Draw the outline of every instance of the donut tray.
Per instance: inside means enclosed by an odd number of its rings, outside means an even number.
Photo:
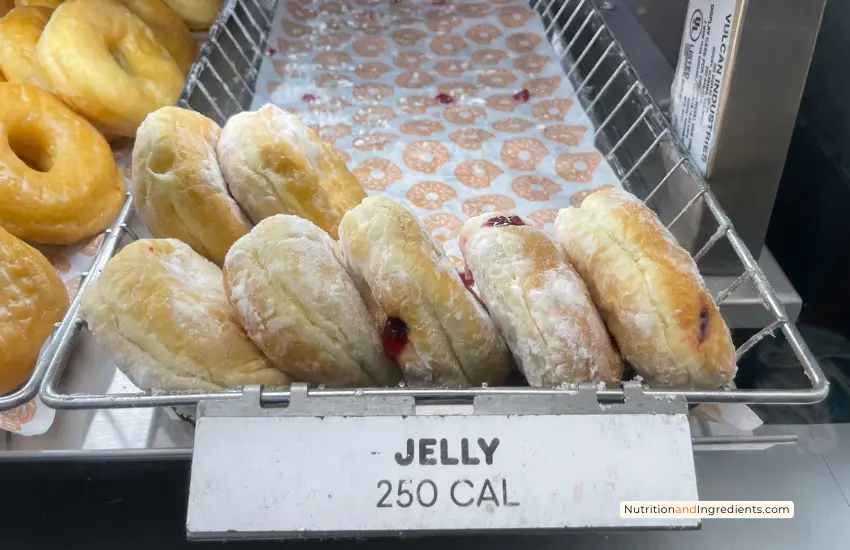
[[[662,390],[643,387],[644,396],[685,400],[689,403],[800,404],[815,403],[825,398],[829,384],[756,260],[747,249],[709,187],[692,164],[660,109],[650,96],[592,0],[530,0],[527,8],[541,19],[543,39],[552,46],[563,73],[573,88],[575,105],[580,105],[592,125],[592,142],[616,177],[616,183],[628,189],[652,208],[697,261],[724,316],[729,320],[727,301],[745,287],[755,288],[760,303],[759,330],[737,348],[738,361],[762,339],[781,333],[796,356],[811,385],[805,389],[717,390]],[[229,116],[252,107],[263,61],[271,49],[269,42],[277,7],[276,0],[229,0],[213,28],[180,98],[178,105],[201,112],[223,125]],[[240,400],[248,390],[200,393],[144,394],[125,379],[109,383],[110,391],[96,391],[72,391],[82,386],[79,381],[94,375],[95,363],[108,362],[111,376],[122,376],[97,346],[81,318],[78,300],[56,333],[41,390],[42,400],[52,408],[75,409],[193,406],[205,400]],[[467,403],[480,396],[569,396],[578,390],[567,388],[510,387],[442,388],[418,388],[310,389],[308,394],[320,397],[373,396],[377,398],[408,397],[430,402]],[[109,233],[88,281],[96,278],[108,259],[118,251],[123,240],[137,238],[137,220],[128,204]],[[705,256],[723,249],[738,260],[735,275],[710,278],[703,268]],[[597,401],[605,403],[623,402],[625,394],[623,387],[595,389]],[[259,395],[262,404],[289,403],[291,391],[263,389]],[[493,1],[496,7],[512,0]],[[62,376],[70,362],[72,372]],[[410,0],[394,0],[392,6]]]

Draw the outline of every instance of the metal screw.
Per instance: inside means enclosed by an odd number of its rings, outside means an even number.
[[[612,1],[610,0],[602,0],[604,1],[600,2],[598,6],[600,10],[607,11],[613,11],[617,9],[617,5]]]

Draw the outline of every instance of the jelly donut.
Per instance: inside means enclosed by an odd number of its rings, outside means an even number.
[[[353,145],[357,150],[364,151],[378,151],[383,150],[389,145],[399,139],[395,134],[387,133],[371,133],[357,136],[353,141]]]
[[[464,16],[471,18],[477,18],[486,16],[490,11],[490,6],[484,2],[475,2],[471,3],[467,3],[456,5],[457,12]]]
[[[184,74],[188,73],[198,53],[198,45],[180,16],[162,0],[113,0],[114,2],[122,4],[146,24],[150,28],[157,40],[171,55]]]
[[[8,82],[15,82],[33,85],[45,91],[50,91],[50,84],[38,63],[36,49],[38,41],[50,18],[51,11],[47,8],[31,6],[14,8],[0,19],[0,72]]]
[[[394,183],[401,180],[403,176],[401,169],[394,163],[386,159],[380,158],[371,158],[360,162],[352,171],[364,188],[370,190],[385,190]]]
[[[405,28],[392,31],[391,37],[398,46],[407,47],[411,47],[416,46],[416,44],[427,36],[425,32],[418,29]]]
[[[533,52],[536,47],[542,42],[542,38],[536,34],[530,33],[517,33],[509,36],[505,39],[506,46],[512,51],[525,54]]]
[[[510,71],[501,69],[494,69],[492,70],[486,70],[479,72],[476,78],[477,85],[478,84],[485,87],[498,88],[504,88],[509,87],[519,79]]]
[[[511,185],[511,189],[520,197],[530,201],[545,202],[550,200],[553,196],[561,191],[561,186],[550,179],[541,176],[533,175],[515,177]]]
[[[395,80],[396,85],[401,87],[413,89],[420,89],[432,85],[434,81],[434,77],[425,72],[417,71],[408,71],[398,75]]]
[[[459,55],[466,49],[466,44],[464,40],[457,36],[447,35],[437,37],[431,40],[430,45],[431,51],[440,56],[454,56]]]
[[[516,206],[515,200],[505,195],[497,194],[491,195],[485,195],[466,200],[462,203],[462,209],[466,215],[471,217],[479,215],[483,213],[488,213],[498,211],[512,211]]]
[[[317,76],[315,80],[317,87],[327,89],[338,88],[341,84],[350,83],[351,79],[344,74],[321,73]]]
[[[0,323],[0,340],[4,344],[0,348],[0,396],[13,392],[30,378],[44,343],[50,336],[55,324],[61,321],[70,304],[64,283],[46,258],[39,252],[0,227],[0,283],[0,302],[3,314]]]
[[[472,150],[481,150],[484,141],[495,138],[495,135],[485,130],[469,128],[453,131],[449,136],[452,141],[463,149]]]
[[[503,112],[514,112],[523,104],[515,98],[515,94],[496,94],[488,97],[487,96],[486,103],[492,109]]]
[[[438,61],[434,66],[434,70],[441,75],[450,78],[456,78],[461,77],[464,73],[472,68],[469,62],[464,59],[449,59]]]
[[[445,108],[443,114],[445,120],[458,125],[469,125],[477,123],[482,119],[486,119],[487,114],[484,108],[477,106],[452,105]]]
[[[493,65],[498,65],[503,60],[507,58],[507,54],[500,50],[492,49],[483,49],[475,52],[472,57],[473,63],[486,66]]]
[[[359,109],[353,117],[353,121],[360,125],[374,127],[386,126],[388,122],[398,117],[391,107],[383,106],[367,106]]]
[[[223,176],[234,198],[254,224],[270,216],[281,213],[298,215],[309,220],[335,237],[340,219],[347,210],[360,202],[365,194],[356,177],[349,171],[330,145],[298,118],[268,103],[257,111],[240,113],[230,118],[222,131],[216,150]]]
[[[303,53],[309,53],[313,50],[312,46],[309,42],[302,40],[287,40],[283,38],[279,38],[277,42],[277,51],[284,55],[293,55]]]
[[[65,2],[55,10],[38,43],[37,50],[38,60],[55,94],[102,129],[113,134],[132,137],[147,114],[163,106],[174,105],[183,87],[183,74],[173,58],[144,23],[123,6],[104,0]],[[126,59],[123,67],[117,59]]]
[[[597,152],[585,152],[583,153],[564,153],[558,156],[555,163],[555,169],[560,177],[569,182],[584,183],[592,181],[594,172],[602,160],[602,155]]]
[[[556,91],[563,81],[563,77],[557,76],[552,77],[544,77],[532,79],[526,82],[523,86],[523,88],[528,90],[533,97],[549,97]]]
[[[352,90],[353,97],[360,101],[378,102],[394,94],[394,88],[385,84],[375,83],[367,83],[363,84],[355,85]]]
[[[543,132],[545,137],[551,140],[570,146],[577,146],[588,130],[587,126],[565,125],[553,125],[545,128]]]
[[[523,28],[529,20],[535,17],[535,13],[527,9],[518,7],[507,7],[499,9],[499,21],[505,26],[511,28]]]
[[[405,123],[400,127],[400,131],[404,134],[422,136],[429,136],[442,131],[446,128],[439,122],[431,120],[413,120]]]
[[[444,244],[456,238],[460,231],[463,225],[460,219],[451,214],[443,213],[436,213],[425,216],[422,220],[423,224],[435,240],[439,243]]]
[[[312,37],[315,31],[311,26],[304,25],[284,19],[282,22],[282,27],[285,33],[291,37],[296,38],[307,38]]]
[[[623,373],[622,362],[582,280],[566,260],[562,251],[550,236],[519,216],[500,213],[490,213],[471,218],[463,227],[460,238],[461,252],[478,288],[481,298],[506,341],[520,369],[532,387],[550,387],[582,382],[618,383]]]
[[[184,22],[190,31],[202,31],[210,28],[222,10],[224,2],[223,0],[165,0],[165,2]]]
[[[304,7],[299,3],[294,0],[288,0],[285,5],[287,12],[295,19],[299,21],[306,21],[314,19],[318,15],[314,12]]]
[[[350,126],[343,124],[337,124],[335,125],[321,125],[313,127],[313,130],[325,141],[333,145],[337,140],[350,136],[352,131]]]
[[[359,63],[355,69],[355,74],[361,78],[368,79],[380,78],[384,74],[392,69],[387,64],[380,62],[376,62],[371,62]]]
[[[325,33],[318,37],[316,43],[321,47],[334,48],[338,48],[347,43],[352,37],[351,33],[345,32],[328,32],[330,33]]]
[[[535,124],[525,119],[517,118],[507,118],[498,121],[493,124],[494,129],[501,132],[512,133],[523,133],[531,128],[535,127]]]
[[[224,265],[224,288],[240,322],[253,342],[279,370],[298,380],[335,387],[357,386],[394,385],[402,378],[398,367],[384,355],[374,319],[344,267],[338,245],[328,234],[310,222],[295,216],[275,215],[262,221],[247,235],[236,242],[228,253]]]
[[[408,384],[412,386],[446,386],[457,387],[502,383],[512,369],[509,353],[485,310],[467,289],[441,247],[433,240],[424,226],[411,212],[386,196],[369,197],[346,215],[340,229],[340,243],[348,269],[365,300],[372,308],[381,329],[385,353],[399,365]]]
[[[432,97],[418,96],[406,96],[398,101],[398,106],[402,111],[408,114],[422,114],[426,113],[428,109],[439,105]]]
[[[433,181],[427,181],[414,184],[408,191],[406,197],[414,205],[427,210],[435,210],[442,207],[446,202],[457,198],[458,194],[453,188],[441,182]]]
[[[221,265],[228,250],[235,241],[250,230],[251,225],[227,190],[216,155],[216,148],[221,132],[218,124],[199,113],[174,107],[165,107],[150,114],[140,126],[134,146],[132,164],[133,171],[132,186],[133,204],[153,236],[159,238],[177,238],[216,264]]]
[[[535,117],[540,120],[555,121],[563,121],[574,102],[569,99],[546,99],[538,102],[532,106],[532,112]]]
[[[455,170],[455,176],[464,186],[472,188],[486,188],[491,186],[494,180],[504,172],[500,167],[489,161],[481,159],[476,159],[472,160],[467,160],[459,164]]]
[[[111,224],[125,199],[125,185],[108,143],[92,125],[51,94],[33,86],[14,83],[0,83],[0,198],[0,226],[19,238],[33,242],[52,244],[70,244],[100,232]]]
[[[451,154],[447,148],[441,143],[437,141],[418,140],[411,143],[405,148],[402,154],[403,160],[408,167],[419,172],[430,174],[436,173],[440,168],[444,164],[451,160]]]
[[[456,16],[447,14],[441,11],[435,10],[427,13],[425,19],[427,27],[433,32],[441,34],[449,33],[462,24],[462,20]]]
[[[90,331],[127,377],[139,388],[149,391],[214,390],[253,384],[281,387],[290,385],[291,378],[272,366],[251,341],[240,324],[224,290],[222,270],[177,239],[141,239],[129,244],[110,260],[82,296],[81,311]]]
[[[545,145],[537,139],[531,138],[515,138],[507,141],[503,144],[500,154],[501,161],[508,167],[515,170],[520,170],[531,171],[536,169],[538,163],[548,156],[549,152]]]
[[[335,52],[322,52],[315,55],[314,62],[321,67],[327,70],[337,70],[351,66],[352,60],[350,55],[343,51],[337,51]]]
[[[450,82],[446,83],[443,83],[438,86],[438,92],[444,94],[451,96],[449,97],[458,98],[467,95],[474,95],[478,93],[478,88],[473,84],[466,82]]]
[[[353,47],[354,51],[360,55],[366,57],[377,57],[386,52],[390,48],[385,39],[380,37],[368,36],[359,39],[354,42]]]
[[[518,57],[514,62],[514,67],[523,72],[530,74],[537,74],[544,71],[550,59],[549,56],[537,54],[529,54]]]
[[[623,356],[651,386],[673,388],[716,388],[729,384],[736,371],[735,348],[729,331],[691,256],[682,248],[653,212],[636,198],[622,189],[607,186],[588,194],[574,195],[569,208],[560,211],[555,223],[555,234],[570,262],[585,281],[592,297]]]
[[[403,51],[396,54],[393,58],[393,63],[398,67],[409,70],[414,70],[420,68],[432,59],[427,54],[420,52]]]

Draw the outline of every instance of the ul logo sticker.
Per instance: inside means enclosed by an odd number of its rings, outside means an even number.
[[[700,9],[696,9],[693,13],[690,19],[689,24],[689,33],[691,41],[695,42],[702,36],[704,27],[703,22],[703,15]]]

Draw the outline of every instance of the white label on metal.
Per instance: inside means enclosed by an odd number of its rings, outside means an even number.
[[[708,178],[720,121],[725,77],[727,72],[731,51],[737,0],[690,0],[682,41],[682,45],[673,84],[671,96],[671,113],[673,124],[697,168]]]
[[[668,527],[698,527],[698,520],[620,518],[621,500],[696,500],[697,492],[689,426],[685,415],[597,415],[507,416],[307,417],[201,417],[197,425],[186,530],[191,537],[226,538],[230,536],[303,536],[309,534],[363,534],[387,532],[547,528]]]

